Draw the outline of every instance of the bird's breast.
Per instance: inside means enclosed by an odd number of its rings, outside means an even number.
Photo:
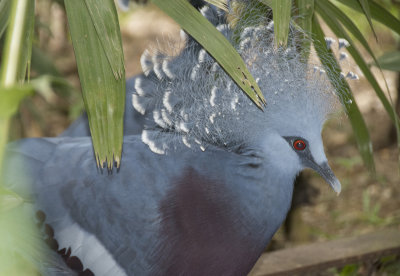
[[[160,231],[160,243],[154,254],[160,261],[158,271],[166,271],[165,275],[244,275],[249,271],[259,255],[260,241],[254,236],[249,235],[249,231],[242,225],[239,217],[241,212],[237,208],[237,201],[227,188],[230,183],[224,183],[224,179],[218,179],[204,175],[191,168],[187,168],[182,177],[176,179],[173,187],[160,205],[160,213],[162,217]]]

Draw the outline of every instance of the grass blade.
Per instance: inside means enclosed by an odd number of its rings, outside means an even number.
[[[228,11],[227,1],[225,0],[204,0],[207,2],[217,7],[222,10],[227,11]]]
[[[376,40],[378,40],[377,37],[375,30],[374,30],[371,18],[371,15],[370,8],[368,0],[358,0],[366,17],[372,31],[374,35]]]
[[[400,35],[400,20],[399,20],[388,11],[376,2],[369,0],[370,9],[371,13],[371,17],[375,20],[385,25],[392,30]],[[361,13],[363,12],[363,11],[359,4],[356,0],[336,0],[343,4]]]
[[[379,64],[382,69],[400,72],[400,51],[392,51],[394,52],[389,52],[385,53],[381,56],[377,58],[378,62],[373,65],[378,66],[377,64]]]
[[[0,3],[0,38],[1,38],[8,24],[10,8],[11,4],[11,0],[1,0]]]
[[[4,49],[0,82],[5,87],[13,85],[17,82],[22,82],[25,78],[28,64],[30,61],[33,37],[34,17],[34,1],[26,0],[21,1],[13,1],[9,26],[7,33],[6,42]]]
[[[112,169],[114,160],[119,168],[122,149],[123,131],[123,115],[125,103],[125,75],[122,55],[123,55],[118,22],[114,2],[110,0],[85,1],[79,0],[66,0],[65,4],[72,41],[77,62],[79,76],[81,81],[83,97],[88,117],[97,164],[101,168],[106,163],[108,169]]]
[[[349,41],[350,45],[347,49],[354,59],[368,81],[374,89],[376,94],[382,103],[384,107],[388,113],[393,122],[395,126],[396,131],[398,148],[400,149],[400,127],[399,118],[396,113],[392,99],[389,101],[372,73],[370,69],[355,46],[351,39],[343,29],[341,25],[337,22],[337,16],[334,15],[331,10],[327,11],[323,9],[319,10],[319,11],[327,24],[338,37],[344,37]],[[378,66],[380,70],[384,79],[383,73],[379,64],[373,53],[371,55]],[[389,89],[386,80],[385,81],[387,92]],[[400,152],[399,154],[399,170],[400,168]],[[325,3],[322,1],[317,3],[320,4]],[[345,24],[346,28],[348,26]]]
[[[376,58],[366,39],[365,39],[363,35],[357,27],[350,18],[337,7],[327,0],[322,0],[317,2],[317,6],[325,11],[325,13],[334,15],[351,34],[359,41],[368,52],[374,60],[376,62]]]
[[[271,3],[271,7],[273,11],[274,28],[275,42],[276,46],[286,46],[288,38],[290,21],[291,20],[292,0],[272,0]]]
[[[172,18],[186,31],[200,43],[216,60],[222,67],[232,78],[236,83],[260,109],[265,102],[265,100],[260,89],[252,76],[249,72],[245,64],[240,56],[226,38],[206,19],[186,0],[172,0],[168,1],[162,0],[154,0],[151,1]]]
[[[117,13],[115,7],[111,1],[106,1],[101,5],[98,4],[99,0],[85,0],[86,4],[88,10],[98,36],[106,56],[116,79],[120,79],[124,77],[125,73],[124,66],[124,58],[122,49],[121,45],[122,45],[120,30],[118,22],[118,18]],[[111,21],[114,24],[110,24]]]
[[[370,70],[367,64],[359,52],[355,47],[355,44],[344,30],[333,13],[329,13],[326,11],[317,3],[316,10],[321,16],[327,24],[337,37],[342,37],[346,39],[351,44],[347,49],[350,54],[354,59],[368,81],[374,89],[378,97],[381,101],[384,107],[395,124],[396,122],[396,115],[394,110],[392,106]]]
[[[367,168],[373,173],[375,173],[375,166],[373,156],[372,144],[370,138],[369,133],[363,118],[353,96],[350,88],[345,79],[340,77],[341,69],[334,56],[331,50],[326,48],[325,40],[325,36],[315,15],[314,15],[312,28],[315,40],[314,45],[318,55],[331,81],[334,85],[343,102],[343,105],[351,123],[360,154]]]
[[[35,2],[30,0],[19,0],[17,1],[12,1],[6,38],[4,46],[2,60],[0,76],[0,93],[2,109],[0,116],[0,171],[2,167],[3,155],[3,150],[8,138],[9,122],[9,118],[17,109],[21,100],[26,94],[9,88],[14,86],[19,83],[24,81],[31,54],[33,36],[34,18],[34,6]]]
[[[299,16],[298,21],[299,25],[304,32],[304,36],[305,36],[302,42],[301,50],[304,58],[306,60],[308,60],[309,52],[310,54],[311,41],[308,36],[312,33],[312,20],[314,12],[314,0],[297,0],[297,5],[299,12]]]

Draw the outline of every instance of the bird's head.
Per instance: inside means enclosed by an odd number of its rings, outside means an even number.
[[[146,52],[140,60],[146,77],[136,79],[133,103],[136,110],[148,117],[149,128],[156,131],[143,131],[142,140],[154,151],[162,154],[173,148],[176,143],[184,144],[190,148],[205,150],[209,144],[231,151],[244,146],[261,149],[271,160],[275,160],[275,164],[287,170],[290,166],[294,175],[307,166],[319,172],[336,192],[340,192],[340,184],[329,167],[324,153],[321,135],[321,129],[328,115],[337,108],[337,97],[327,77],[302,60],[294,42],[284,49],[275,49],[273,41],[273,21],[269,24],[243,28],[240,32],[233,31],[227,23],[216,26],[236,47],[262,91],[267,102],[264,112],[255,106],[212,57],[193,40],[187,40],[187,45],[177,57],[167,57],[159,53],[152,56]],[[240,33],[239,43],[234,44],[233,33]],[[207,18],[214,16],[213,10],[208,10],[209,16],[203,11]],[[164,135],[168,132],[176,135]]]
[[[258,126],[259,131],[255,143],[261,144],[265,152],[273,156],[277,166],[288,169],[289,166],[296,174],[306,168],[311,168],[321,175],[330,185],[336,193],[340,193],[341,185],[329,166],[325,153],[321,132],[326,119],[334,112],[338,110],[339,100],[325,75],[321,75],[308,65],[300,62],[276,65],[274,71],[269,73],[270,79],[260,78],[259,84],[268,102],[262,115],[264,118],[258,120],[263,123]],[[255,69],[252,73],[256,75],[262,73]],[[271,58],[272,65],[276,58]]]

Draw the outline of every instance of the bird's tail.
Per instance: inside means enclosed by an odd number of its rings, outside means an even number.
[[[43,275],[76,275],[62,261],[58,255],[51,251],[44,241],[44,235],[40,230],[40,223],[36,217],[32,202],[33,192],[32,186],[42,172],[42,168],[44,163],[51,158],[52,152],[56,145],[57,139],[53,142],[48,139],[26,139],[8,144],[5,151],[5,158],[3,162],[2,174],[0,178],[2,187],[9,191],[15,192],[20,198],[20,202],[11,201],[7,200],[8,197],[3,194],[0,198],[0,268],[0,275],[5,271],[18,274],[21,272],[19,266],[26,265],[32,269],[31,274],[36,269]]]

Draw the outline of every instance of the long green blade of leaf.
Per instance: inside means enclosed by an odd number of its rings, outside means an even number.
[[[374,89],[378,97],[381,101],[389,115],[394,122],[397,136],[398,148],[400,148],[400,127],[399,118],[395,111],[395,109],[386,96],[373,75],[366,63],[350,38],[338,22],[338,14],[334,15],[331,9],[322,9],[322,14],[321,14],[325,21],[338,37],[344,37],[349,41],[351,46],[347,49],[352,56]],[[371,56],[373,57],[374,61],[378,66],[380,70],[379,63],[372,51],[370,51]],[[349,29],[352,25],[347,22],[343,24]],[[317,5],[323,7],[324,1],[319,1]],[[399,167],[400,165],[400,152],[399,154]],[[387,84],[385,79],[386,87],[388,91],[388,88]],[[356,27],[354,25],[353,32]],[[383,77],[382,70],[381,72]]]
[[[168,1],[162,0],[153,0],[152,2],[173,19],[186,31],[200,43],[216,60],[232,78],[236,83],[260,109],[265,102],[265,100],[262,93],[256,82],[248,70],[245,64],[240,56],[226,38],[221,33],[216,30],[214,26],[199,13],[196,9],[192,7],[188,1],[184,0],[172,0]]]
[[[285,46],[287,45],[291,15],[292,5],[292,0],[272,0],[271,5],[273,12],[274,27],[275,45],[278,46],[282,45]]]
[[[34,16],[34,1],[25,0],[23,1],[13,1],[13,3],[9,26],[7,33],[6,42],[4,50],[0,80],[1,85],[6,86],[13,85],[17,82],[22,82],[25,78],[28,63],[30,59],[33,38]]]
[[[85,0],[86,5],[95,28],[99,39],[103,48],[113,72],[116,79],[120,79],[125,76],[124,63],[124,58],[122,49],[121,45],[122,45],[121,37],[117,14],[115,7],[110,0],[103,3],[107,5],[99,5],[99,0]]]
[[[32,46],[34,19],[34,6],[35,2],[30,0],[20,0],[16,1],[12,1],[6,38],[4,46],[2,60],[0,76],[0,81],[1,105],[8,104],[2,108],[4,113],[0,118],[0,171],[2,167],[3,155],[3,150],[8,138],[9,122],[9,118],[17,109],[21,100],[25,94],[17,92],[13,89],[7,89],[24,80],[28,65]]]
[[[378,63],[382,69],[400,72],[400,51],[394,51],[392,52],[388,52],[377,58],[378,62]],[[374,65],[377,66],[376,62]]]
[[[117,17],[114,2],[110,0],[85,1],[79,0],[66,0],[65,4],[72,41],[76,58],[84,102],[88,117],[97,164],[102,168],[106,162],[108,170],[113,168],[113,159],[119,168],[122,149],[123,133],[123,117],[125,102],[125,74],[122,56],[123,54]]]
[[[304,32],[304,36],[301,49],[304,59],[307,60],[310,52],[311,40],[308,36],[312,33],[312,20],[314,12],[314,0],[297,0],[297,5],[299,12],[299,17],[298,19],[299,25]]]
[[[383,24],[400,35],[400,20],[399,20],[395,17],[388,11],[376,2],[369,0],[370,9],[372,18]],[[335,0],[361,13],[363,12],[363,11],[359,4],[356,0]]]
[[[371,19],[371,15],[370,8],[368,0],[358,0],[366,17],[372,31],[377,41],[377,36],[373,27],[372,21]]]
[[[320,6],[317,2],[316,11],[320,14],[329,27],[335,34],[336,36],[345,38],[349,41],[350,45],[347,49],[356,62],[359,67],[367,79],[374,89],[378,97],[381,101],[387,112],[395,124],[396,122],[396,115],[394,110],[392,106],[370,70],[364,59],[356,48],[354,43],[337,20],[334,14],[326,12],[323,8],[320,8]]]
[[[11,4],[11,0],[1,0],[0,3],[0,38],[1,38],[8,24],[10,8]]]
[[[227,0],[204,0],[207,2],[221,9],[222,10],[228,11]]]
[[[319,8],[323,9],[326,13],[331,14],[336,17],[349,32],[359,41],[368,52],[374,60],[375,61],[377,60],[373,52],[364,36],[350,18],[337,7],[334,5],[328,0],[320,0],[317,4]]]
[[[316,17],[314,15],[312,28],[315,39],[314,46],[321,61],[326,70],[328,76],[336,88],[343,102],[344,107],[351,123],[358,147],[360,153],[365,165],[371,172],[375,173],[375,167],[374,163],[372,145],[367,127],[353,96],[350,87],[344,78],[340,77],[341,70],[331,50],[325,46],[325,36]]]

